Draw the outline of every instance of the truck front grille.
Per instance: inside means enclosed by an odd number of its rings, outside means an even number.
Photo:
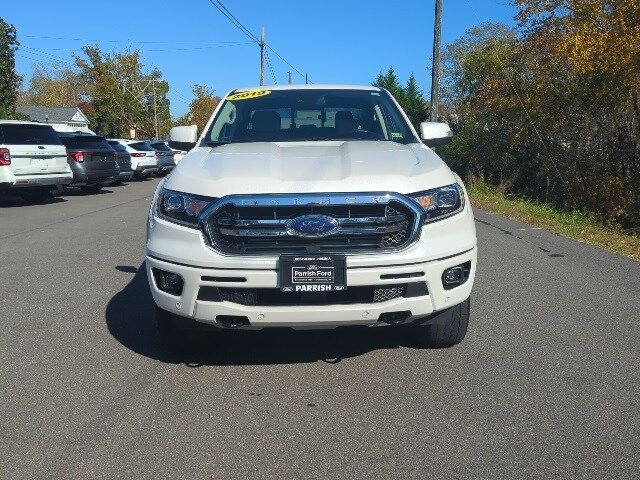
[[[417,237],[419,230],[420,213],[412,203],[399,195],[389,194],[356,194],[352,196],[346,194],[323,197],[317,195],[248,197],[241,196],[224,198],[216,204],[203,221],[204,232],[212,247],[224,253],[252,255],[269,254],[379,252],[402,249],[410,244]],[[337,225],[336,230],[325,236],[301,236],[290,230],[290,222],[299,217],[321,215],[334,219]]]

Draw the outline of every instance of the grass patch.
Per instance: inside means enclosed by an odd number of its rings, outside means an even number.
[[[473,206],[536,226],[544,228],[554,233],[582,242],[598,246],[621,255],[640,260],[640,236],[631,235],[614,226],[604,226],[581,212],[563,212],[555,209],[547,204],[506,195],[502,189],[477,181],[470,184],[467,188]]]

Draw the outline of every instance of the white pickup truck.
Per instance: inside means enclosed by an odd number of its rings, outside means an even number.
[[[470,309],[470,295],[476,270],[477,248],[473,214],[462,180],[428,147],[449,141],[452,133],[446,124],[422,123],[421,140],[397,102],[386,90],[370,86],[305,85],[233,90],[217,108],[198,139],[194,127],[175,127],[171,133],[171,147],[189,151],[170,176],[159,183],[150,208],[145,263],[157,313],[158,328],[167,349],[189,349],[194,329],[260,329],[268,327],[325,328],[354,325],[403,327],[422,346],[435,348],[455,346],[466,334]]]

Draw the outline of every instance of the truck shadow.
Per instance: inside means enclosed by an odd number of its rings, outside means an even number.
[[[206,365],[258,365],[317,362],[337,363],[346,358],[355,357],[376,350],[408,346],[404,332],[401,328],[388,328],[346,327],[328,330],[299,331],[288,329],[268,329],[260,331],[239,331],[205,332],[199,337],[197,353],[184,356],[173,355],[165,351],[161,344],[155,325],[153,300],[148,286],[144,263],[136,271],[134,267],[123,266],[115,267],[120,271],[135,274],[129,283],[108,302],[105,314],[107,327],[112,336],[127,348],[141,355],[168,363],[183,363],[194,367]]]

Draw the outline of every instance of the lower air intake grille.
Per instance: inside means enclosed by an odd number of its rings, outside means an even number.
[[[313,305],[360,304],[382,303],[398,298],[429,295],[424,281],[406,284],[375,286],[359,286],[349,287],[343,291],[324,292],[320,293],[283,292],[276,288],[259,288],[255,289],[218,287],[204,286],[199,289],[198,300],[213,302],[219,302],[224,301],[247,306],[280,306]]]

